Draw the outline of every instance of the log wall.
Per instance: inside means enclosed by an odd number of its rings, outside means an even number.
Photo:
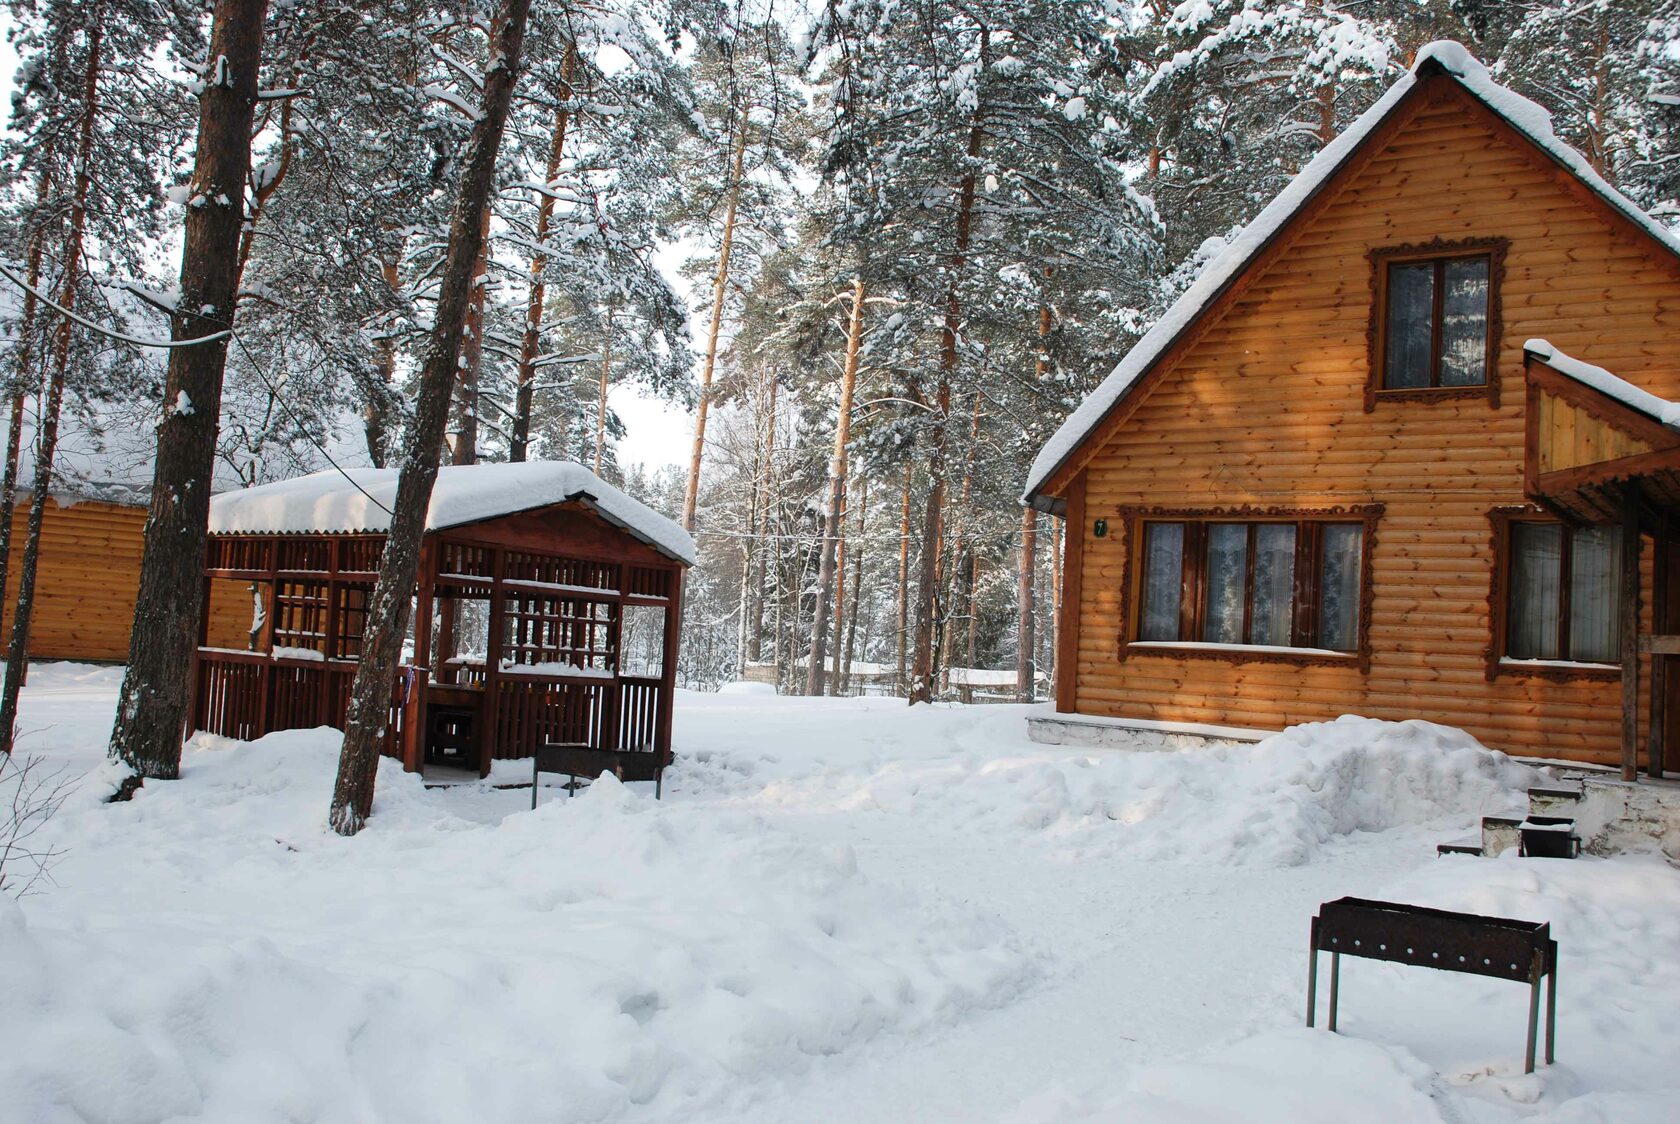
[[[32,622],[30,652],[32,659],[58,659],[97,662],[123,662],[127,657],[143,547],[144,508],[81,500],[64,506],[49,498],[44,524],[36,606]],[[214,646],[244,648],[251,615],[249,596],[216,596],[209,641]],[[13,509],[13,565],[4,605],[0,609],[0,637],[9,638],[17,591],[17,572],[27,534],[28,502]]]
[[[1668,398],[1680,397],[1680,267],[1673,258],[1581,198],[1580,191],[1460,95],[1434,98],[1350,174],[1324,207],[1304,222],[1216,323],[1182,356],[1083,469],[1084,519],[1068,530],[1083,537],[1067,589],[1077,592],[1076,677],[1068,709],[1091,714],[1266,728],[1354,713],[1385,719],[1424,718],[1463,727],[1490,746],[1513,752],[1613,763],[1619,761],[1620,681],[1614,672],[1569,680],[1503,671],[1489,681],[1491,508],[1523,503],[1523,340],[1536,336]],[[1385,504],[1375,540],[1370,669],[1120,653],[1126,537],[1120,511],[1127,505],[1308,507]],[[1434,240],[1507,239],[1497,366],[1503,392],[1497,408],[1486,398],[1365,402],[1372,289],[1371,250]],[[1647,623],[1651,546],[1647,539],[1643,568]],[[1108,519],[1110,535],[1093,537],[1098,518]]]

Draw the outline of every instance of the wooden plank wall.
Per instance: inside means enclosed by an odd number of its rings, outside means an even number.
[[[1617,428],[1569,402],[1543,391],[1539,395],[1540,404],[1539,419],[1538,471],[1542,473],[1627,457],[1651,451],[1652,445]]]
[[[32,658],[119,663],[127,658],[142,550],[145,509],[93,501],[78,501],[64,507],[49,498],[42,534],[42,550],[30,649]],[[243,648],[250,619],[250,598],[246,595],[214,597],[210,644]],[[20,560],[27,532],[28,502],[13,509],[13,558]],[[15,566],[0,617],[0,643],[9,640],[17,587]]]
[[[1620,681],[1559,681],[1521,673],[1485,678],[1489,643],[1490,508],[1522,502],[1523,341],[1536,336],[1667,397],[1680,397],[1680,269],[1673,260],[1580,202],[1560,180],[1452,99],[1425,107],[1343,190],[1170,373],[1086,471],[1086,509],[1071,556],[1084,562],[1068,587],[1080,590],[1075,710],[1084,713],[1267,728],[1355,713],[1386,719],[1427,718],[1464,727],[1488,745],[1514,752],[1614,763],[1619,760]],[[1104,516],[1118,530],[1121,506],[1311,505],[1386,503],[1375,550],[1371,670],[1137,655],[1118,659],[1125,533],[1093,538],[1092,522]],[[1484,399],[1364,405],[1373,249],[1430,239],[1509,238],[1498,363],[1504,394],[1497,410]],[[1649,541],[1643,568],[1648,620]]]

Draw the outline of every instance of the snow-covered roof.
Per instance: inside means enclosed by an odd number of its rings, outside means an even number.
[[[1318,155],[1210,262],[1197,279],[1136,344],[1101,385],[1068,417],[1034,460],[1021,498],[1030,503],[1053,474],[1063,465],[1203,311],[1241,275],[1265,247],[1353,155],[1419,81],[1419,76],[1441,71],[1512,126],[1611,207],[1646,232],[1655,241],[1680,258],[1680,237],[1629,200],[1595,172],[1584,156],[1554,135],[1549,111],[1494,81],[1485,67],[1457,42],[1439,41],[1421,48],[1410,71]]]
[[[1525,354],[1535,357],[1560,374],[1600,392],[1671,429],[1680,431],[1680,404],[1657,396],[1615,375],[1603,368],[1566,355],[1544,339],[1528,339],[1524,345]]]
[[[696,557],[692,538],[678,525],[577,464],[569,462],[522,462],[440,467],[427,512],[426,531],[442,530],[573,500],[583,500],[599,514],[670,557],[692,565]],[[212,497],[209,530],[217,534],[376,533],[388,530],[399,476],[396,469],[351,468],[343,472],[327,471]]]

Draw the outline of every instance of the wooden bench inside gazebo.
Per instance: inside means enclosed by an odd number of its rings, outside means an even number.
[[[542,747],[576,747],[626,780],[657,779],[668,762],[684,570],[693,562],[693,543],[681,528],[573,463],[536,462],[442,467],[429,510],[402,669],[394,688],[385,751],[411,771],[465,769],[487,777],[493,760],[531,757]],[[219,496],[213,501],[205,584],[210,605],[241,597],[254,606],[248,649],[198,646],[191,717],[197,730],[249,740],[279,729],[342,726],[397,483],[394,469],[323,473]]]

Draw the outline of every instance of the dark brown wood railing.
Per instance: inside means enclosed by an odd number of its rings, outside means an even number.
[[[305,660],[215,648],[199,648],[197,656],[193,729],[250,741],[275,731],[329,726],[342,728],[357,664],[352,661]],[[394,692],[391,720],[387,727],[384,752],[395,755],[400,747],[403,716],[403,682],[399,681]]]
[[[660,678],[631,675],[599,680],[505,672],[496,678],[492,756],[496,759],[529,758],[543,745],[582,745],[597,749],[654,753],[661,724]],[[357,664],[351,661],[317,661],[214,648],[199,648],[196,671],[194,729],[249,741],[274,731],[322,726],[342,727]],[[395,687],[385,752],[398,756],[408,712],[404,705],[407,680],[399,679]],[[458,665],[461,686],[482,684],[485,678],[482,666]]]

